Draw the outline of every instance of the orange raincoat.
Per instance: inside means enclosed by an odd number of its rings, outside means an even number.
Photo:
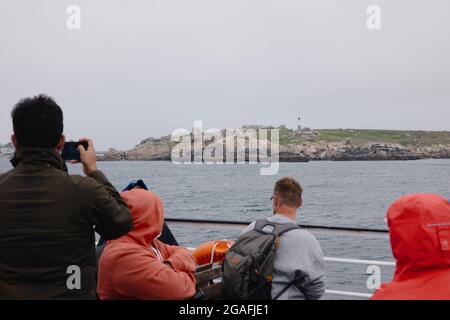
[[[99,273],[97,291],[100,299],[165,299],[170,300],[191,298],[195,293],[195,279],[194,272],[196,268],[196,263],[193,257],[187,249],[176,246],[171,246],[164,244],[157,239],[163,229],[164,211],[161,199],[153,193],[142,189],[138,189],[120,193],[128,205],[134,220],[134,229],[129,233],[116,240],[108,241],[99,262]]]
[[[393,203],[387,213],[392,251],[396,261],[396,270],[392,282],[385,284],[373,294],[372,299],[403,300],[410,299],[416,300],[435,299],[450,299],[450,204],[448,199],[432,194],[413,194],[402,197]]]

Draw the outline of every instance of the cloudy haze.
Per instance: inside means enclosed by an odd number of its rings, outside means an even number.
[[[303,116],[305,125],[315,128],[375,128],[448,130],[450,113],[450,2],[446,0],[421,1],[403,0],[376,1],[354,0],[319,0],[311,1],[289,0],[151,0],[136,1],[100,0],[42,1],[0,0],[0,142],[8,142],[11,131],[9,112],[18,98],[48,92],[64,109],[66,134],[69,139],[87,135],[93,137],[99,150],[109,147],[130,148],[146,137],[167,134],[176,128],[192,128],[194,120],[203,120],[205,128],[231,128],[254,123],[296,125],[296,116]],[[371,3],[381,7],[381,30],[368,30],[366,26],[366,9]],[[81,30],[68,30],[66,9],[71,3],[81,6]]]

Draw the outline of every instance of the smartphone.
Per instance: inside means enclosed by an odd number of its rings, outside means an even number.
[[[80,154],[78,150],[78,147],[80,144],[84,146],[85,149],[89,148],[88,147],[88,142],[85,141],[81,142],[77,142],[69,141],[71,142],[66,142],[63,147],[62,153],[61,155],[64,161],[70,161],[72,160],[81,161],[80,156]]]

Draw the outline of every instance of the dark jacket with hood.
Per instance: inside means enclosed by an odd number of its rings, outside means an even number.
[[[35,148],[20,148],[11,161],[15,168],[0,175],[0,299],[96,299],[95,275],[96,271],[95,240],[94,230],[106,239],[118,238],[131,230],[133,225],[132,218],[127,206],[118,193],[101,171],[94,171],[87,177],[69,174],[62,158],[54,150]]]

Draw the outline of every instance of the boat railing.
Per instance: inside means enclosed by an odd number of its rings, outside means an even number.
[[[357,259],[341,258],[331,257],[324,257],[325,262],[331,262],[348,264],[361,265],[371,266],[386,267],[391,267],[395,268],[395,263],[388,261],[369,260]],[[372,293],[365,293],[348,291],[340,290],[334,290],[330,289],[325,291],[327,294],[341,296],[359,298],[370,298],[372,295]],[[372,276],[372,274],[368,274],[368,276]]]
[[[352,228],[328,226],[314,225],[305,225],[299,224],[299,226],[310,231],[314,234],[337,235],[361,236],[371,238],[389,238],[388,230],[382,229]],[[231,230],[241,230],[250,224],[250,222],[240,221],[215,220],[197,219],[171,218],[166,218],[165,220],[169,225],[174,226],[212,228],[216,228]],[[395,268],[395,262],[374,260],[356,259],[336,257],[325,257],[324,260],[328,263],[338,263],[356,265],[384,267]],[[326,294],[343,297],[366,299],[371,297],[373,293],[347,291],[345,290],[327,289]],[[368,273],[368,278],[373,274]]]

